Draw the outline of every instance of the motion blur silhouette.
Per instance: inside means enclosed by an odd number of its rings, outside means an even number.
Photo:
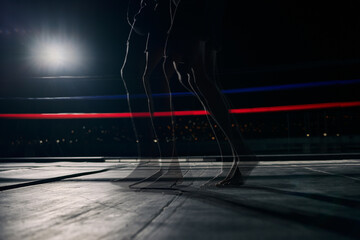
[[[222,46],[224,28],[224,15],[227,7],[231,7],[227,1],[203,0],[130,0],[128,7],[128,21],[131,27],[127,43],[126,55],[121,71],[122,80],[128,95],[128,104],[130,113],[133,108],[128,87],[128,80],[124,76],[124,71],[127,61],[131,39],[133,32],[146,38],[144,57],[146,62],[142,80],[147,98],[148,109],[150,114],[150,129],[161,160],[163,154],[153,118],[154,108],[150,80],[151,74],[157,66],[161,65],[164,79],[163,83],[158,82],[155,84],[163,84],[168,97],[160,99],[165,102],[170,112],[174,111],[170,82],[175,78],[181,83],[184,88],[195,95],[205,110],[209,112],[207,119],[218,144],[221,160],[224,160],[219,138],[213,126],[217,125],[226,139],[231,150],[232,164],[224,164],[217,175],[208,181],[204,186],[240,186],[244,184],[246,178],[257,164],[256,158],[245,145],[239,130],[231,127],[238,126],[236,119],[229,114],[230,104],[217,85],[219,74],[217,64],[218,54]],[[183,175],[179,165],[175,142],[175,117],[172,113],[170,118],[171,134],[170,140],[172,144],[170,154],[170,161],[168,165],[156,161],[151,162],[154,171],[147,177],[144,170],[149,163],[142,159],[138,167],[127,177],[135,181],[128,185],[133,188],[156,187],[172,187],[182,183]],[[141,151],[138,129],[133,119],[132,123],[140,157]],[[251,160],[243,164],[244,160]]]

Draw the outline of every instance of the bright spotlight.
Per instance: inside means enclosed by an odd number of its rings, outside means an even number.
[[[61,46],[51,45],[53,46],[49,46],[45,47],[44,52],[43,51],[44,56],[43,57],[49,61],[49,63],[55,66],[56,65],[60,65],[65,63],[66,59],[66,55],[70,53],[67,53],[67,49],[66,49]]]
[[[32,47],[31,54],[31,61],[34,66],[41,71],[57,73],[69,72],[73,72],[80,68],[84,63],[84,58],[81,50],[80,45],[75,44],[75,42],[70,40],[64,40],[64,38],[57,39],[55,38],[45,38],[41,39],[37,39],[34,43]]]
[[[51,69],[67,69],[73,67],[74,64],[79,64],[79,54],[76,48],[75,48],[69,44],[59,43],[45,43],[40,47],[38,56],[38,60],[41,65]]]

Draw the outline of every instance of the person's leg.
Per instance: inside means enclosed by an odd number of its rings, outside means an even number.
[[[173,64],[177,74],[179,81],[187,91],[193,93],[196,98],[198,99],[204,110],[208,111],[208,107],[205,100],[202,96],[194,82],[194,77],[191,73],[191,67],[183,63],[176,63],[174,60]],[[221,161],[223,164],[221,167],[220,172],[216,174],[213,178],[201,186],[204,187],[213,186],[213,185],[226,177],[228,172],[230,168],[223,163],[224,159],[223,155],[223,151],[218,134],[214,127],[216,123],[211,115],[206,115],[207,121],[214,137],[217,143],[218,148]]]
[[[129,186],[132,188],[147,188],[170,187],[177,183],[182,182],[183,177],[177,157],[175,142],[175,116],[170,116],[168,125],[172,126],[170,134],[171,136],[170,144],[164,143],[160,149],[161,140],[158,135],[156,128],[156,119],[152,118],[155,111],[154,100],[152,96],[152,91],[151,86],[156,82],[150,82],[156,80],[157,89],[162,89],[162,93],[167,93],[166,97],[159,99],[163,111],[174,112],[171,95],[170,80],[174,72],[174,68],[165,61],[163,63],[164,79],[150,79],[151,74],[163,59],[163,49],[153,47],[148,50],[150,51],[145,51],[146,64],[142,80],[147,98],[148,109],[151,117],[150,118],[152,132],[155,137],[154,139],[160,152],[160,157],[172,157],[170,162],[168,167],[163,158],[159,171]]]
[[[148,125],[140,127],[145,130],[142,145],[147,145],[141,148],[147,150],[146,155],[152,157],[156,155],[155,152],[158,152],[158,156],[161,161],[162,155],[162,148],[161,150],[159,139],[154,120],[153,116],[154,110],[154,100],[152,94],[150,79],[152,73],[155,68],[160,64],[163,57],[163,48],[159,47],[154,43],[149,41],[150,39],[148,34],[145,51],[145,64],[144,71],[142,77],[142,82],[147,98],[146,98],[149,115]],[[139,174],[143,176],[141,180],[133,183],[128,186],[134,188],[142,188],[157,180],[161,175],[163,175],[166,169],[163,166],[158,159],[152,159],[150,164],[154,169],[154,171],[150,171],[150,175],[146,176],[142,173],[146,167],[142,167],[140,164],[129,176],[132,178],[139,178]]]
[[[238,168],[239,155],[238,153],[239,147],[236,143],[231,128],[231,121],[230,121],[228,109],[220,96],[218,89],[213,85],[211,81],[206,83],[206,81],[202,80],[199,81],[198,79],[202,79],[201,74],[197,75],[195,70],[193,68],[193,78],[194,80],[190,83],[195,91],[200,95],[204,102],[206,107],[215,123],[220,129],[224,135],[229,144],[233,160],[232,164],[230,168],[223,165],[222,172],[215,177],[214,180],[217,181],[222,177],[224,177],[225,172],[228,171],[225,179],[219,182],[220,185],[224,184],[239,185],[243,184],[243,180],[240,172]]]
[[[175,146],[175,138],[174,125],[171,129],[170,135],[171,141],[167,143],[162,144],[162,151],[163,157],[170,157],[170,161],[166,161],[165,159],[161,159],[161,166],[158,172],[130,186],[133,188],[139,189],[154,188],[170,188],[176,184],[181,183],[183,179],[183,175],[180,167]],[[162,85],[163,93],[167,93],[167,97],[162,98],[160,99],[163,111],[169,112],[173,112],[173,107],[171,101],[171,95],[170,84],[167,80],[163,79],[163,81],[157,81],[156,84]],[[173,71],[168,65],[164,65],[164,74],[170,79]],[[174,124],[175,118],[171,117],[166,119],[159,119],[163,122],[169,120],[170,123],[164,124],[170,126]],[[154,106],[152,102],[149,103],[149,108],[151,112],[154,112]],[[150,86],[145,74],[144,84]],[[163,140],[159,139],[158,143]],[[154,120],[152,120],[154,125],[155,126]]]
[[[234,145],[239,158],[238,164],[238,168],[244,180],[249,176],[251,172],[258,164],[258,160],[256,156],[245,143],[239,128],[239,124],[234,114],[229,114],[230,119],[232,128],[231,127],[231,132],[233,136],[234,141]],[[206,66],[211,67],[206,72],[212,72],[214,77],[213,80],[214,85],[219,89],[221,88],[217,85],[221,83],[218,78],[219,78],[217,62],[217,51],[212,48],[212,46],[207,45],[209,49],[205,52],[210,55],[205,58],[207,61]],[[221,94],[223,102],[224,102],[228,109],[232,109],[230,103],[227,97],[223,94]]]
[[[156,144],[157,149],[160,158],[162,157],[162,153],[157,132],[154,121],[153,116],[154,111],[155,111],[154,107],[154,103],[150,82],[150,76],[152,72],[155,68],[160,62],[162,58],[161,51],[156,51],[156,49],[151,50],[153,51],[145,51],[145,67],[144,72],[142,77],[142,81],[145,93],[147,97],[147,103],[149,115],[150,125],[150,129],[151,128],[149,136],[151,136],[151,145]]]
[[[204,43],[200,45],[199,53],[197,57],[194,61],[193,67],[191,69],[191,77],[189,83],[194,91],[197,93],[204,103],[207,109],[210,113],[213,119],[225,136],[229,144],[233,158],[233,163],[225,179],[218,184],[223,185],[239,185],[244,183],[240,172],[238,168],[239,155],[238,152],[240,152],[242,147],[242,143],[236,144],[239,140],[234,137],[232,130],[228,104],[224,99],[224,97],[216,85],[214,77],[210,68],[208,60],[209,56],[207,55]]]
[[[205,72],[208,76],[208,78],[216,89],[216,90],[221,98],[221,101],[227,110],[231,109],[231,105],[226,95],[221,93],[221,85],[218,69],[218,62],[217,64],[218,56],[218,51],[211,48],[211,46],[206,45],[204,61],[205,63]],[[241,133],[238,127],[239,125],[237,120],[233,114],[228,114],[229,121],[228,127],[230,128],[230,132],[235,142],[234,142],[236,149],[237,153],[242,155],[244,154],[248,154],[249,150],[244,141]]]
[[[231,107],[229,102],[225,95],[221,93],[218,83],[217,62],[216,64],[217,56],[217,52],[212,49],[206,49],[203,55],[205,74],[208,73],[210,77],[202,79],[212,80],[209,83],[208,88],[202,88],[204,99],[206,99],[209,104],[209,108],[214,109],[220,109],[220,113],[216,113],[217,111],[212,110],[214,113],[214,117],[225,124],[224,132],[228,132],[229,142],[234,148],[236,156],[236,164],[233,163],[227,178],[220,182],[219,185],[236,184],[240,180],[239,177],[241,175],[242,181],[245,181],[252,171],[258,164],[258,160],[256,156],[245,143],[240,132],[239,125],[234,115],[228,113],[228,111]],[[221,97],[222,104],[216,105],[218,102],[211,102],[217,98],[209,98],[209,96],[213,96],[217,92],[219,97]],[[227,115],[227,119],[221,118],[221,110],[227,109]]]
[[[160,163],[159,161],[154,161],[150,162],[143,157],[161,156],[161,149],[153,142],[155,138],[154,134],[153,125],[150,120],[131,118],[131,121],[135,136],[138,149],[138,157],[140,160],[139,165],[127,176],[125,182],[123,178],[115,182],[116,184],[125,187],[131,187],[144,181],[155,181],[162,173]],[[142,76],[132,77],[131,81],[138,81],[139,91],[141,90],[141,78],[144,85],[145,92],[151,97],[147,101],[149,105],[148,109],[152,112],[152,101],[150,88],[148,83],[150,74],[152,70],[161,60],[162,56],[162,52],[160,50],[158,55],[154,54],[149,54],[147,50],[147,43],[146,41],[145,55],[146,65]],[[127,100],[130,114],[134,111],[135,105],[131,97],[129,88],[128,87],[130,78],[125,75],[127,73],[126,68],[129,64],[127,63],[128,61],[129,48],[131,32],[130,31],[124,62],[121,71],[121,76],[127,95]],[[139,59],[136,59],[138,65]],[[147,123],[144,125],[144,120]]]

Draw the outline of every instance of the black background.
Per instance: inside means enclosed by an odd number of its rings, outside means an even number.
[[[64,75],[118,76],[124,57],[127,37],[130,28],[126,20],[127,1],[102,1],[16,0],[1,0],[0,36],[1,56],[1,88],[0,93],[2,97],[15,96],[52,96],[117,94],[125,92],[117,76],[114,80],[64,80],[58,81],[38,80],[30,78],[35,76]],[[359,18],[355,6],[355,1],[328,2],[322,3],[315,1],[273,1],[257,0],[255,1],[229,1],[226,11],[223,33],[223,47],[219,57],[221,77],[221,85],[224,89],[247,87],[335,80],[359,79],[360,49]],[[49,35],[63,33],[74,39],[86,49],[86,65],[72,72],[48,72],[33,68],[29,62],[28,55],[31,42],[37,35],[45,33]],[[271,100],[273,105],[291,103],[304,103],[353,100],[357,98],[357,88],[333,88],[306,90],[306,99],[303,91],[270,94],[264,93],[262,95],[246,94],[231,97],[237,106],[259,106]],[[134,79],[130,81],[130,87],[135,92],[141,92],[139,76],[143,67],[143,52],[146,38],[137,35],[133,35],[129,61],[126,71]],[[14,29],[25,29],[27,34],[16,33]],[[4,34],[7,30],[11,34]]]

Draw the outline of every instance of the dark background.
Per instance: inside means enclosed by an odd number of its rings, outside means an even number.
[[[130,28],[126,19],[127,0],[112,1],[108,0],[0,0],[0,113],[86,112],[128,112],[127,104],[124,100],[86,101],[73,100],[61,101],[50,100],[42,101],[14,99],[14,97],[44,97],[113,95],[125,93],[120,77],[120,70],[123,63],[127,39]],[[360,79],[360,20],[354,1],[340,1],[336,2],[268,0],[240,1],[229,1],[224,20],[222,49],[219,54],[220,85],[224,89],[355,79]],[[130,155],[135,153],[134,140],[129,120],[122,119],[70,120],[13,120],[1,119],[1,154],[10,156],[69,155]],[[358,137],[360,130],[358,124],[359,108],[325,110],[237,115],[241,131],[246,139],[284,139],[277,148],[272,145],[278,142],[271,140],[267,152],[326,152],[330,151],[341,152],[358,151]],[[360,83],[348,85],[337,85],[276,91],[243,93],[228,95],[234,108],[240,108],[334,102],[359,101]],[[85,58],[83,64],[77,68],[51,71],[34,67],[30,52],[33,43],[41,36],[61,36],[79,44],[84,51]],[[205,126],[206,119],[185,117],[177,120],[185,151],[201,149],[217,150],[215,143],[208,134],[209,128]],[[126,72],[127,79],[131,93],[144,93],[140,79],[144,66],[145,37],[134,34],[132,38]],[[174,99],[176,110],[201,109],[200,104],[192,97],[178,97]],[[147,111],[145,99],[136,99],[134,111]],[[151,80],[154,91],[158,91],[156,81],[162,75],[156,72]],[[47,76],[88,76],[83,78],[41,78]],[[198,140],[204,143],[204,147],[189,148],[190,144]],[[174,80],[173,91],[184,91]],[[168,135],[166,129],[159,130],[165,140]],[[254,147],[262,147],[258,142],[253,142]],[[303,144],[310,144],[313,148],[308,148]],[[189,133],[189,125],[194,133]]]
[[[223,33],[224,44],[220,55],[221,81],[224,88],[260,85],[269,85],[278,83],[307,82],[336,79],[337,80],[357,78],[360,59],[359,34],[359,18],[353,1],[344,1],[333,3],[323,3],[311,1],[273,1],[258,0],[254,1],[229,1],[226,11]],[[2,95],[20,95],[19,88],[35,85],[27,78],[36,76],[59,75],[118,75],[124,58],[126,40],[129,30],[126,18],[127,1],[102,1],[30,0],[0,0],[0,28],[2,32],[0,36],[1,58],[0,70],[1,76]],[[37,36],[45,33],[51,35],[63,34],[81,44],[86,51],[86,65],[74,71],[50,72],[33,68],[28,57],[30,45]],[[134,36],[132,49],[139,54],[143,51],[144,37]],[[142,63],[138,61],[129,63],[128,72],[134,72]],[[33,89],[33,95],[44,91]],[[103,84],[113,84],[108,82]]]

